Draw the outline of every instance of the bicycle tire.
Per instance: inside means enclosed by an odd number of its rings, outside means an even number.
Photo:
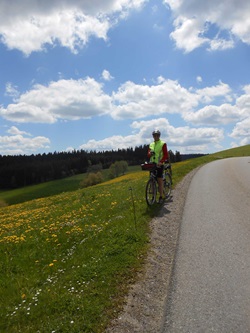
[[[152,178],[150,178],[147,183],[146,186],[146,194],[145,192],[146,200],[147,204],[150,206],[154,204],[156,200],[157,190],[157,186],[156,181]]]
[[[164,191],[165,198],[168,199],[170,197],[172,188],[171,183],[172,185],[172,180],[171,176],[167,171],[165,174],[163,187]]]

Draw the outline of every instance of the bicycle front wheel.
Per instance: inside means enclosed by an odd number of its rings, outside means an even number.
[[[172,181],[171,177],[169,173],[165,173],[164,186],[164,194],[166,199],[168,199],[170,197],[171,193],[171,187]]]
[[[146,185],[146,201],[149,206],[153,205],[154,204],[156,200],[157,190],[157,185],[154,179],[150,178],[152,179],[149,179]]]

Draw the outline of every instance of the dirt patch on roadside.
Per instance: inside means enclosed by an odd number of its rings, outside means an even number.
[[[110,333],[160,333],[162,329],[169,287],[178,240],[183,210],[188,189],[191,181],[197,169],[195,169],[187,175],[184,178],[175,188],[172,193],[172,198],[164,204],[158,216],[153,219],[150,224],[151,232],[150,240],[151,246],[145,265],[144,270],[139,275],[136,283],[132,285],[129,293],[125,301],[124,309],[117,319],[113,321],[111,326],[105,332]]]

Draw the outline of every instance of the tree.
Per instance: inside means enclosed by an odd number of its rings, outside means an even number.
[[[176,151],[175,158],[175,162],[179,162],[183,160],[182,159],[181,155],[179,151]]]
[[[82,181],[80,183],[80,187],[83,188],[95,185],[101,183],[103,180],[103,176],[101,172],[100,171],[96,173],[89,173],[87,177]]]
[[[109,169],[109,177],[112,178],[118,177],[119,175],[123,174],[127,171],[128,167],[128,163],[125,161],[117,161],[114,163],[112,163]]]

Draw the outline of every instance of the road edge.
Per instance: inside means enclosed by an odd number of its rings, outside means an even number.
[[[193,177],[200,167],[198,167],[186,175],[180,183],[178,183],[172,192],[172,196],[170,200],[164,204],[157,217],[153,218],[150,224],[150,242],[151,246],[143,270],[139,273],[135,284],[132,285],[126,298],[125,298],[123,311],[119,314],[118,318],[114,320],[106,331],[108,333],[112,333],[116,332],[123,333],[158,333],[162,332],[167,305],[167,301],[169,292],[175,259],[176,251],[178,244],[182,215],[189,187]]]

